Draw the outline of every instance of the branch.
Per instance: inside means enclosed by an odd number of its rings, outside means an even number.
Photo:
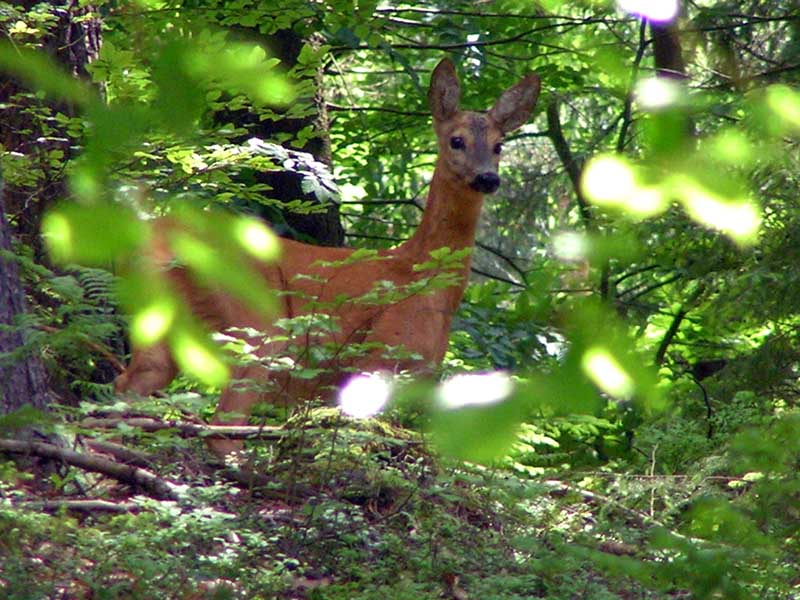
[[[625,100],[622,116],[622,121],[616,146],[617,153],[622,153],[624,150],[627,133],[632,123],[632,113],[633,91],[636,82],[646,46],[646,31],[647,21],[642,18],[639,31],[639,41],[632,69],[629,90]]]
[[[148,433],[167,430],[174,430],[184,437],[226,438],[232,439],[269,438],[278,438],[286,436],[287,430],[279,426],[239,426],[211,425],[172,421],[167,422],[149,418],[137,418],[110,417],[106,418],[88,418],[81,421],[80,426],[91,429],[108,429],[115,428],[121,424],[140,429]]]
[[[4,439],[0,439],[0,451],[17,454],[33,455],[56,460],[90,471],[106,475],[124,483],[140,487],[156,498],[163,499],[177,500],[183,495],[180,487],[167,481],[148,471],[137,467],[121,464],[101,457],[84,454],[43,442],[32,442]]]
[[[343,106],[330,103],[326,103],[327,109],[332,111],[351,112],[379,112],[417,117],[430,117],[430,112],[416,111],[410,111],[386,107],[374,106],[376,107],[362,106]]]
[[[152,466],[154,462],[151,456],[144,452],[132,449],[122,445],[107,441],[94,439],[83,439],[83,444],[94,452],[109,454],[122,463],[142,467],[148,468]]]
[[[667,350],[677,333],[681,324],[695,303],[705,290],[705,286],[701,284],[692,294],[676,313],[657,350],[654,360],[654,364],[658,367],[663,363]]]
[[[683,274],[680,273],[661,281],[656,282],[646,287],[634,294],[627,300],[624,302],[632,302],[654,290],[674,282],[682,278]],[[617,295],[617,299],[620,300],[626,295],[641,287],[637,285]]]
[[[34,501],[15,503],[14,505],[18,507],[40,510],[47,512],[59,512],[63,509],[81,512],[100,512],[123,513],[134,512],[140,508],[136,504],[127,502],[118,503],[97,499],[90,500],[54,500]]]
[[[561,126],[558,101],[554,99],[547,107],[548,134],[561,161],[570,179],[578,204],[581,217],[587,229],[591,229],[592,221],[592,215],[580,185],[582,166],[577,162],[572,153]]]
[[[512,258],[506,255],[500,250],[480,241],[476,241],[475,244],[477,247],[494,255],[509,265],[509,267],[519,275],[523,283],[526,282],[526,272],[521,267],[516,264]]]

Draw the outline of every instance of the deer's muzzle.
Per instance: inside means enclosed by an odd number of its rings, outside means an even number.
[[[479,192],[491,194],[496,191],[500,184],[500,179],[498,174],[493,172],[484,172],[476,176],[470,184],[470,187]]]

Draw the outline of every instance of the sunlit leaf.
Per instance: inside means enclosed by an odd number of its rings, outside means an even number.
[[[785,85],[781,84],[777,84],[769,87],[766,94],[767,104],[774,114],[787,124],[796,130],[800,130],[800,93]]]
[[[634,93],[638,105],[643,109],[653,111],[663,109],[677,104],[683,101],[684,88],[679,82],[673,79],[664,77],[648,77],[642,79],[637,82]]]
[[[752,143],[743,132],[732,128],[727,128],[709,140],[706,144],[706,148],[711,158],[736,166],[746,165],[754,158],[754,149]]]
[[[218,387],[222,386],[228,381],[230,374],[229,368],[221,359],[219,353],[210,343],[207,338],[183,328],[170,337],[170,347],[174,357],[180,368],[193,377],[207,385]]]
[[[43,91],[58,99],[76,103],[80,105],[86,105],[96,96],[89,87],[57,65],[52,59],[42,52],[19,47],[3,41],[0,45],[0,70],[12,75],[25,83],[32,90]]]
[[[280,253],[280,243],[276,235],[260,221],[249,217],[241,217],[234,222],[234,235],[244,249],[254,256],[264,261],[271,261],[277,259]]]
[[[524,416],[524,404],[521,397],[513,393],[513,386],[507,375],[500,373],[459,375],[439,386],[437,409],[431,418],[431,431],[436,445],[443,453],[456,458],[481,463],[487,463],[504,455],[514,442],[518,428]]]
[[[702,184],[691,176],[675,176],[671,181],[672,188],[683,203],[687,212],[692,218],[705,225],[723,232],[740,244],[751,244],[756,242],[761,223],[760,211],[751,200],[736,198],[731,199],[723,197]]]
[[[103,204],[89,207],[76,204],[64,203],[48,213],[43,220],[42,231],[46,243],[54,259],[59,262],[74,262],[86,265],[105,265],[122,256],[130,254],[137,250],[147,238],[147,230],[132,212],[119,205]]]
[[[619,363],[610,351],[600,346],[593,346],[584,352],[581,362],[584,371],[595,384],[611,396],[618,399],[627,400],[632,398],[635,388],[634,380]]]
[[[166,295],[161,295],[149,304],[138,310],[132,315],[130,332],[132,341],[136,345],[145,346],[153,344],[165,337],[175,321],[177,310],[177,305],[171,297]]]
[[[668,205],[667,200],[657,187],[639,183],[635,167],[627,160],[619,156],[607,154],[601,154],[591,159],[584,168],[581,185],[588,199],[596,204],[622,210],[637,218],[648,217],[664,211]]]

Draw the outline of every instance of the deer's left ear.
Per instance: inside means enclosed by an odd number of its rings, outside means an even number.
[[[535,74],[529,74],[518,83],[504,92],[490,110],[488,114],[500,127],[504,134],[518,128],[528,120],[536,104],[540,90],[540,77]]]

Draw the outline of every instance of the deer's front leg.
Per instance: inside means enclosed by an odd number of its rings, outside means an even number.
[[[247,365],[234,369],[232,382],[222,391],[216,412],[212,420],[212,424],[219,425],[242,425],[247,424],[253,405],[262,400],[265,392],[259,388],[269,376],[263,366],[257,365]],[[207,442],[209,449],[220,457],[243,449],[243,441],[221,438],[209,438]]]

